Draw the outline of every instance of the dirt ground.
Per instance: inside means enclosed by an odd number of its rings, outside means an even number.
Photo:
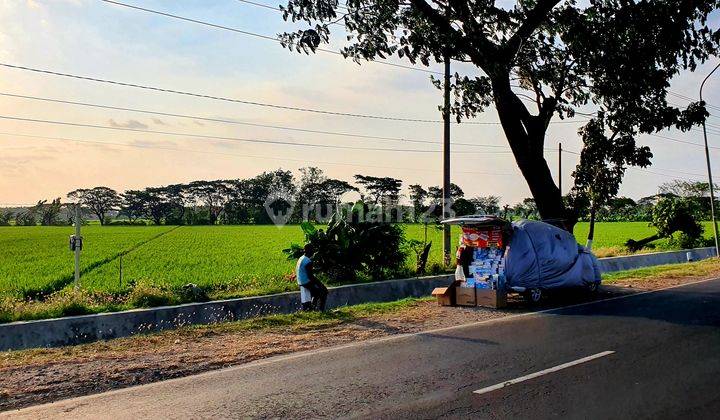
[[[221,328],[186,329],[145,336],[138,336],[72,347],[0,353],[0,411],[163,380],[241,364],[271,356],[332,346],[396,334],[416,332],[501,317],[529,310],[521,300],[511,298],[507,309],[497,310],[481,308],[439,307],[435,302],[422,301],[395,311],[340,322],[319,328],[306,326],[269,328],[253,331],[234,331]],[[602,288],[596,297],[558,296],[547,301],[541,308],[546,308],[676,285],[712,276],[706,275],[702,277],[657,277],[644,279],[624,280]]]

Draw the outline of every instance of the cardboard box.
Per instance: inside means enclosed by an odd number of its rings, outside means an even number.
[[[467,287],[455,287],[456,301],[457,306],[476,306],[476,289]]]
[[[487,289],[475,289],[476,298],[477,306],[480,306],[494,308],[504,308],[507,304],[507,296],[505,292],[501,292],[497,290]]]
[[[432,296],[436,296],[437,298],[438,305],[443,306],[452,306],[451,293],[451,288],[445,287],[441,287],[439,288],[435,288],[432,292]]]

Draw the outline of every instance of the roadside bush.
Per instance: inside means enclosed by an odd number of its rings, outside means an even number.
[[[10,322],[20,320],[44,319],[91,314],[104,310],[114,309],[117,305],[108,304],[107,299],[103,299],[88,291],[67,289],[56,292],[48,296],[43,300],[24,300],[13,297],[5,297],[0,300],[0,322]]]
[[[359,275],[374,280],[381,280],[403,271],[406,255],[404,244],[404,233],[401,227],[390,223],[365,221],[362,217],[367,209],[364,204],[358,204],[348,211],[345,209],[331,217],[326,230],[318,229],[307,221],[300,225],[305,235],[305,242],[313,245],[316,251],[312,261],[317,272],[332,281],[356,281]],[[303,246],[293,243],[290,248],[284,250],[289,259],[297,259],[303,252]]]
[[[683,248],[693,248],[703,241],[702,236],[704,229],[702,225],[695,219],[697,213],[696,203],[691,200],[677,197],[667,197],[660,200],[653,209],[651,225],[658,229],[656,234],[638,241],[630,239],[625,243],[630,251],[636,251],[642,248],[651,242],[661,238],[670,238],[670,243],[676,243]],[[675,232],[681,232],[677,238],[672,237]]]
[[[127,297],[127,302],[133,307],[154,307],[171,305],[177,303],[178,300],[173,292],[153,284],[141,281],[137,283]]]

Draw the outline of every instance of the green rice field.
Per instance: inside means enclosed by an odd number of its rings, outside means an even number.
[[[82,288],[103,293],[116,294],[128,293],[135,283],[142,282],[176,288],[191,282],[214,291],[226,290],[233,295],[254,295],[296,289],[290,275],[295,265],[281,251],[291,243],[302,241],[302,232],[298,226],[277,227],[273,226],[105,226],[91,225],[82,228],[86,246],[82,253]],[[68,236],[74,232],[72,227],[0,227],[0,296],[33,297],[71,287],[73,283],[73,255],[68,249]],[[597,223],[594,249],[600,256],[622,254],[624,241],[629,238],[638,239],[653,234],[654,230],[642,222],[618,222],[614,223]],[[433,242],[429,264],[441,262],[441,232],[431,226],[427,230],[428,239]],[[407,239],[423,240],[425,228],[421,225],[405,225]],[[579,223],[574,231],[582,244],[589,228],[586,223]],[[669,249],[666,239],[656,242],[657,250]],[[120,280],[120,259],[121,255],[124,275]],[[414,255],[408,259],[408,267],[414,266]],[[711,227],[706,225],[706,234],[710,235]]]

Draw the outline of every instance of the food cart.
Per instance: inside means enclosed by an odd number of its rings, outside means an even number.
[[[510,222],[499,217],[482,215],[460,217],[444,220],[444,224],[459,225],[462,230],[459,240],[455,281],[447,288],[436,289],[433,293],[441,304],[465,306],[479,306],[504,307],[508,293],[520,293],[529,303],[538,303],[549,290],[564,288],[581,288],[595,293],[600,283],[600,272],[596,258],[584,247],[579,244],[570,232],[544,222],[525,220]]]

